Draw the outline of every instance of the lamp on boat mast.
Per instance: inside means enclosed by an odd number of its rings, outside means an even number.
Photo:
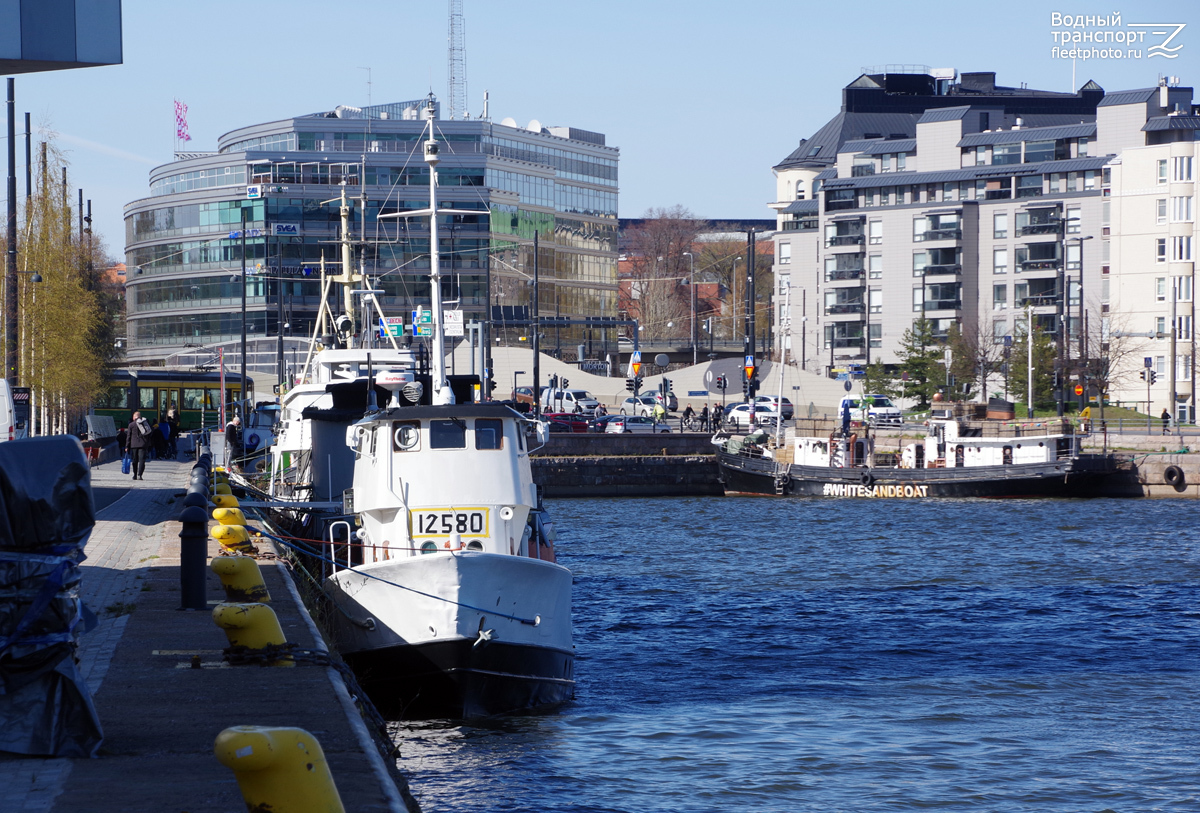
[[[444,332],[442,328],[442,310],[438,228],[437,183],[436,167],[440,161],[438,144],[434,137],[433,124],[433,96],[428,99],[429,137],[424,143],[424,159],[430,169],[430,262],[431,308],[434,320],[431,353],[431,366],[432,404],[443,405],[454,403],[454,397],[445,376],[444,353]]]

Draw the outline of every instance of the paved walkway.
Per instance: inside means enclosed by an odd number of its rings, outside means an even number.
[[[97,628],[80,639],[80,667],[94,697],[106,737],[97,760],[23,758],[0,755],[0,812],[31,813],[144,810],[231,813],[245,809],[233,774],[213,757],[212,745],[218,732],[233,725],[300,726],[320,740],[347,810],[395,813],[406,809],[391,775],[367,737],[366,730],[337,674],[324,666],[302,665],[295,668],[226,667],[220,656],[227,641],[206,612],[179,611],[178,512],[192,464],[151,460],[141,482],[121,474],[119,462],[93,468],[93,487],[128,487],[128,492],[101,510],[87,546],[81,586],[82,599],[101,618]],[[305,649],[322,646],[282,567],[264,562],[262,569],[287,638]],[[207,588],[211,605],[223,596],[218,579],[209,574]],[[193,654],[199,654],[203,669],[190,669]],[[210,556],[220,553],[210,539]]]

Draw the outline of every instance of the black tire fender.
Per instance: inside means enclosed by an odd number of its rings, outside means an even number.
[[[874,481],[874,475],[868,470],[866,470],[861,473],[860,481],[863,486],[871,486]]]
[[[1176,465],[1169,465],[1164,472],[1164,481],[1177,489],[1186,486],[1186,477],[1182,468]]]

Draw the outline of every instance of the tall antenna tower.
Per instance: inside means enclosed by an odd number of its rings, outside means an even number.
[[[461,114],[465,119],[468,115],[467,104],[467,84],[465,60],[465,23],[462,0],[448,0],[449,12],[448,51],[448,77],[449,119],[454,120]]]

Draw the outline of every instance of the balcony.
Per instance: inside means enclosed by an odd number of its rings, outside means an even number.
[[[825,281],[828,282],[854,280],[862,279],[864,274],[864,270],[861,266],[856,268],[851,268],[831,270],[825,271]]]
[[[1061,258],[1050,258],[1048,259],[1034,259],[1021,261],[1019,264],[1023,271],[1041,271],[1052,270],[1057,271],[1061,266],[1062,262]]]
[[[926,313],[933,311],[960,310],[963,304],[959,298],[954,300],[926,300],[924,303],[924,309]]]
[[[826,248],[843,246],[856,246],[865,244],[865,235],[861,232],[848,234],[841,234],[826,238],[825,245]]]
[[[1033,223],[1023,226],[1019,230],[1020,236],[1041,235],[1057,235],[1061,234],[1062,228],[1062,222],[1059,218],[1052,221],[1037,223]]]
[[[819,219],[802,219],[785,221],[783,224],[783,231],[813,231],[817,229],[819,225]]]
[[[998,190],[987,190],[985,193],[985,200],[1012,199],[1012,193],[1011,189],[1000,189]]]
[[[874,163],[868,164],[858,164],[851,167],[851,177],[861,177],[872,176],[876,174],[875,170]]]
[[[862,350],[864,346],[864,339],[861,337],[837,338],[833,339],[833,345],[834,349],[855,349]],[[826,340],[826,348],[830,345]]]
[[[943,275],[956,275],[960,274],[962,270],[962,266],[956,262],[952,264],[942,264],[926,265],[924,269],[924,276]]]
[[[864,313],[865,308],[862,302],[841,303],[825,306],[825,315],[833,316],[834,315],[843,315],[860,314]]]
[[[962,238],[962,232],[961,228],[956,227],[952,228],[942,228],[925,231],[922,236],[923,241],[938,240],[958,240]]]

